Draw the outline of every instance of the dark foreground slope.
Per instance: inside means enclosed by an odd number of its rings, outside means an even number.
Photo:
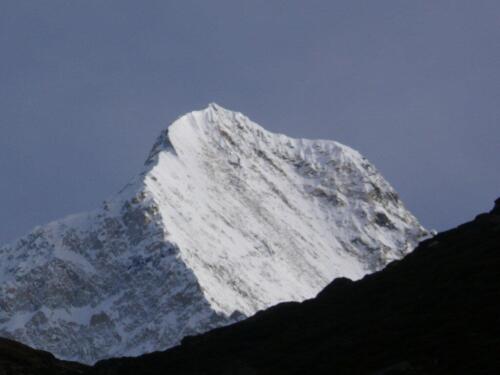
[[[374,374],[500,374],[500,199],[494,209],[488,214],[479,215],[475,220],[423,242],[414,252],[401,261],[395,262],[382,271],[355,283],[345,279],[337,279],[314,299],[303,303],[285,303],[264,311],[245,321],[198,336],[185,339],[180,347],[135,358],[123,358],[104,361],[91,368],[58,361],[45,352],[39,352],[9,341],[0,341],[0,374],[58,374],[73,375],[84,373],[89,375],[196,374]]]
[[[52,354],[44,351],[35,350],[27,346],[11,340],[0,338],[0,375],[75,375],[82,374],[89,369],[88,367],[77,363],[57,360]]]
[[[346,374],[500,374],[500,199],[489,214],[479,215],[475,220],[423,242],[414,252],[401,261],[395,262],[382,271],[355,282],[344,279],[337,279],[314,299],[303,303],[287,303],[276,306],[240,323],[184,340],[182,345],[165,352],[151,354],[133,359],[115,359],[99,363],[95,370],[100,374],[315,374],[323,373]]]

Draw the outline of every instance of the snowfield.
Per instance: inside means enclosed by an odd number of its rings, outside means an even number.
[[[335,277],[343,276],[357,279],[408,253],[427,232],[405,208],[393,189],[369,162],[356,151],[334,141],[294,139],[267,131],[240,113],[229,111],[212,103],[206,109],[190,113],[178,119],[161,134],[147,159],[144,170],[115,196],[93,212],[76,215],[34,229],[31,233],[12,244],[0,247],[0,336],[10,337],[35,347],[47,350],[62,358],[90,363],[112,356],[136,355],[173,346],[186,336],[236,321],[282,301],[300,301],[314,296]]]

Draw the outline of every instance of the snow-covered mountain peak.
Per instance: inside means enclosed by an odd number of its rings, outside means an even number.
[[[254,149],[269,148],[273,149],[286,147],[292,150],[296,148],[302,149],[304,156],[315,154],[315,150],[320,150],[325,154],[335,152],[339,158],[343,154],[362,159],[361,155],[356,151],[335,141],[319,140],[293,139],[281,134],[273,134],[241,113],[228,110],[215,103],[210,103],[206,108],[183,115],[162,131],[153,147],[147,160],[146,166],[157,162],[157,155],[161,152],[173,153],[178,156],[179,152],[199,154],[200,144],[211,145],[221,152],[239,151],[250,147]]]
[[[278,302],[311,298],[335,277],[344,276],[357,279],[408,253],[426,232],[405,208],[396,193],[371,164],[356,151],[333,141],[295,139],[269,132],[240,113],[211,104],[207,108],[181,116],[159,135],[141,174],[99,209],[60,220],[39,228],[12,244],[0,248],[0,335],[12,337],[65,358],[90,362],[110,356],[134,355],[175,345],[185,336],[235,321]]]
[[[156,161],[156,157],[158,153],[163,151],[176,153],[176,144],[178,148],[188,144],[193,137],[206,137],[213,140],[227,135],[227,131],[233,132],[238,130],[234,125],[233,119],[238,119],[247,124],[248,128],[254,128],[254,131],[261,131],[265,130],[255,123],[251,123],[247,117],[240,113],[231,111],[224,108],[215,103],[210,103],[206,108],[183,115],[163,130],[155,143],[146,163],[148,165]]]
[[[257,281],[266,268],[270,275],[285,257],[285,264],[279,266],[296,268],[280,292],[283,300],[306,298],[332,277],[332,270],[337,268],[337,273],[356,279],[409,251],[414,244],[407,240],[424,232],[413,218],[405,213],[397,194],[368,161],[355,150],[333,141],[296,139],[269,132],[240,113],[211,104],[206,109],[189,113],[175,121],[160,138],[162,148],[155,150],[155,164],[145,175],[146,195],[152,198],[168,232],[167,239],[182,248],[181,256],[199,280],[207,300],[216,311],[228,315],[237,310],[248,315],[272,302],[282,280],[267,285]],[[328,253],[332,245],[347,251],[339,257]],[[232,285],[235,269],[237,276],[247,279],[236,288]],[[297,251],[309,247],[326,257]],[[256,264],[254,268],[240,262],[247,257]],[[192,227],[206,233],[199,236],[193,235]],[[220,272],[205,272],[213,268]],[[245,283],[245,293],[239,290]],[[316,242],[307,238],[316,237]]]

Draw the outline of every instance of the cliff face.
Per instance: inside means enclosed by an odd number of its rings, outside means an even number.
[[[426,232],[403,206],[396,193],[371,164],[356,151],[333,141],[298,140],[269,132],[242,115],[214,105],[181,117],[162,133],[154,146],[142,172],[120,192],[93,212],[76,215],[39,227],[13,244],[0,247],[0,335],[52,352],[58,357],[90,363],[113,356],[138,355],[178,344],[183,337],[235,322],[281,301],[300,301],[312,297],[334,278],[342,276],[357,279],[410,252]]]

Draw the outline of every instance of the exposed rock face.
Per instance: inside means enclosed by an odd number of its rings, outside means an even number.
[[[268,132],[241,114],[211,105],[204,110],[190,113],[174,122],[157,140],[141,174],[112,199],[93,212],[73,216],[40,227],[11,245],[0,247],[0,334],[52,352],[60,357],[89,363],[112,356],[135,355],[176,345],[185,336],[239,320],[271,305],[288,300],[301,300],[312,297],[332,279],[341,276],[357,279],[408,253],[426,232],[404,207],[395,192],[370,163],[357,152],[333,141],[298,140]]]

